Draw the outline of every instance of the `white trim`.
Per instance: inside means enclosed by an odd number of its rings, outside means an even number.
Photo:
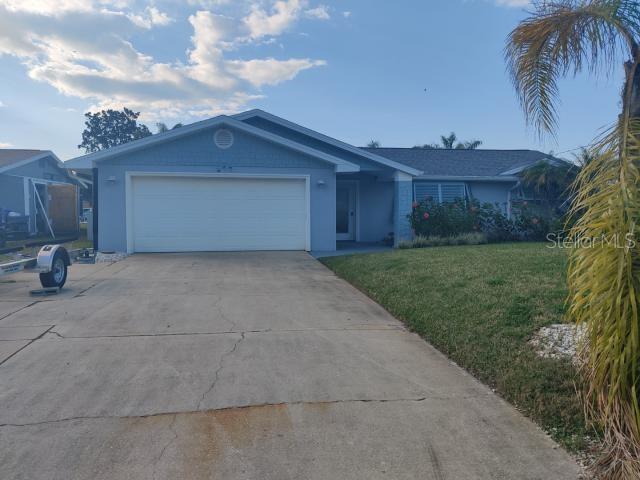
[[[536,164],[541,162],[545,162],[550,164],[554,166],[558,166],[562,165],[563,161],[561,160],[547,157],[543,157],[539,159],[531,162],[526,165],[517,167],[501,173],[501,175],[515,175],[521,172],[530,168]],[[567,161],[563,163],[568,163]]]
[[[356,227],[355,236],[355,241],[358,242],[360,241],[360,203],[361,205],[360,198],[360,180],[355,180],[356,186],[356,196],[355,200],[356,206],[355,204],[356,210],[356,220],[355,229]]]
[[[415,178],[414,177],[408,174],[401,171],[398,171],[394,172],[393,177],[394,181],[411,181]]]
[[[31,180],[32,183],[34,183],[34,194],[39,203],[46,221],[47,221],[47,225],[52,237],[55,238],[55,234],[52,228],[50,220],[48,216],[47,210],[44,206],[40,195],[35,187],[35,183],[37,183],[41,185],[44,184],[46,188],[47,184],[46,183],[40,182],[34,182],[34,180]],[[48,197],[48,190],[45,190],[47,195]],[[36,209],[37,211],[37,206]]]
[[[262,178],[271,179],[296,179],[305,181],[306,222],[305,229],[305,251],[311,251],[311,204],[310,181],[310,175],[286,174],[220,173],[180,172],[157,172],[135,171],[125,171],[125,217],[127,254],[134,253],[133,244],[133,207],[132,177],[160,177],[213,178],[251,178],[258,179]]]
[[[139,150],[154,145],[183,137],[207,129],[222,125],[235,129],[321,160],[334,165],[337,172],[344,172],[355,173],[360,171],[360,167],[355,164],[334,156],[276,135],[237,120],[231,117],[222,115],[217,117],[199,122],[163,133],[150,136],[108,149],[82,156],[69,160],[65,163],[67,168],[75,169],[92,168],[94,163],[122,154]],[[212,138],[211,146],[215,145]]]
[[[31,211],[30,192],[30,183],[29,178],[23,176],[23,186],[24,208],[24,215],[29,217]],[[29,223],[32,221],[29,219]],[[30,231],[30,224],[29,229]]]
[[[53,184],[70,185],[74,185],[74,183],[65,182],[54,180],[44,179],[32,177],[17,175],[7,174],[7,176],[9,176],[17,178],[21,178],[40,184]]]
[[[414,177],[413,181],[466,181],[489,182],[515,182],[519,181],[519,178],[515,176],[469,176],[425,175]]]
[[[242,121],[254,117],[259,117],[324,142],[386,166],[406,173],[413,176],[420,175],[421,171],[381,156],[353,146],[305,127],[259,109],[255,109],[231,116],[235,119]]]

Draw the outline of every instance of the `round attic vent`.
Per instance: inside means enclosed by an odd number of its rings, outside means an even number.
[[[214,137],[214,142],[218,148],[225,149],[229,148],[233,145],[234,141],[234,135],[230,130],[226,129],[220,129],[215,132]]]

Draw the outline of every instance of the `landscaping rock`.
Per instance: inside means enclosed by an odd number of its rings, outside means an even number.
[[[541,328],[534,336],[529,343],[535,348],[538,355],[545,358],[570,358],[575,363],[577,360],[577,353],[581,342],[585,333],[585,325],[577,326],[573,324],[555,324]]]
[[[127,257],[127,254],[123,252],[111,252],[107,253],[101,252],[97,252],[95,256],[95,263],[112,263],[120,261]]]

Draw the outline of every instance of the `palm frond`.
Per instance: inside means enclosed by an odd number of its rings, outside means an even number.
[[[638,302],[640,297],[640,244],[637,239],[638,227],[637,222],[640,216],[640,120],[634,119],[624,125],[623,119],[592,148],[592,159],[579,173],[571,213],[576,220],[572,230],[572,238],[578,241],[578,247],[571,250],[568,275],[570,308],[568,314],[574,320],[587,326],[589,348],[584,350],[583,372],[587,382],[585,400],[588,416],[604,428],[607,455],[599,459],[599,466],[605,478],[618,479],[640,478],[640,318]]]
[[[528,121],[541,136],[545,133],[553,134],[557,126],[558,79],[569,74],[576,74],[585,69],[591,72],[610,71],[617,65],[621,54],[628,53],[635,33],[640,32],[640,18],[637,1],[627,0],[558,0],[539,3],[536,12],[511,32],[504,52],[511,78]]]

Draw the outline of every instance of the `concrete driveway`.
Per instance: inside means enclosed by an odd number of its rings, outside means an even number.
[[[1,479],[74,479],[438,479],[575,479],[579,470],[568,455],[521,415],[403,326],[384,310],[304,253],[142,254],[114,264],[73,265],[69,282],[62,294],[36,301],[27,292],[38,285],[35,274],[19,274],[0,284],[0,474]]]

